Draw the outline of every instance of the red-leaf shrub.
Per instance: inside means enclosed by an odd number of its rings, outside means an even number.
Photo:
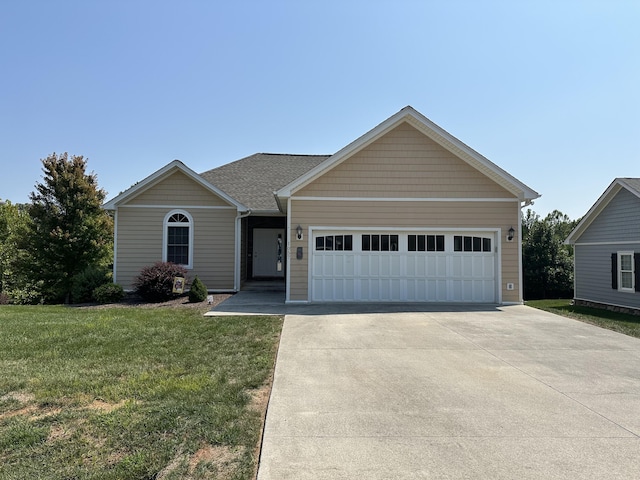
[[[133,286],[138,294],[145,300],[151,302],[159,302],[168,300],[177,296],[173,291],[173,283],[175,277],[182,277],[186,279],[187,271],[183,266],[168,262],[156,262],[155,265],[144,267],[134,281]]]

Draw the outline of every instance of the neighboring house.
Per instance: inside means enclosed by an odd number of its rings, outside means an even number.
[[[603,307],[627,309],[640,313],[640,178],[616,178],[571,233],[565,243],[574,245],[574,295],[576,303]]]
[[[247,280],[266,278],[285,280],[287,302],[377,301],[421,302],[462,302],[499,304],[522,303],[521,208],[540,195],[408,106],[331,156],[256,154],[198,175],[179,161],[172,162],[106,203],[104,207],[115,212],[114,280],[129,289],[141,268],[159,260],[183,263],[193,276],[198,275],[210,290],[239,291]]]

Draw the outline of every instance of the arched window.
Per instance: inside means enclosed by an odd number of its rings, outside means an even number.
[[[193,222],[192,218],[188,212],[181,210],[174,210],[165,215],[164,224],[163,260],[167,262],[171,262],[182,265],[186,268],[192,268],[193,250]]]

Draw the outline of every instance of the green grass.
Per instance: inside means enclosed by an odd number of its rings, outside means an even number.
[[[264,410],[252,403],[252,397],[267,388],[273,368],[282,319],[278,317],[203,317],[198,310],[170,308],[143,309],[129,308],[82,309],[59,307],[32,307],[2,306],[0,310],[0,479],[146,479],[211,478],[250,479],[254,476]]]
[[[640,338],[640,316],[615,312],[607,310],[588,307],[571,305],[571,300],[561,299],[559,300],[539,300],[525,301],[526,305],[592,324],[631,336]]]

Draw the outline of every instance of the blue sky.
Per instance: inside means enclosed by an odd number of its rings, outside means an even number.
[[[592,1],[557,0],[513,1],[442,0],[240,1],[107,1],[22,1],[0,3],[0,126],[0,198],[24,203],[42,177],[40,160],[53,152],[84,155],[110,198],[177,158],[198,173],[257,152],[332,154],[408,104],[541,194],[532,208],[542,216],[557,208],[574,219],[582,216],[616,176],[640,177],[640,2],[612,0]]]

